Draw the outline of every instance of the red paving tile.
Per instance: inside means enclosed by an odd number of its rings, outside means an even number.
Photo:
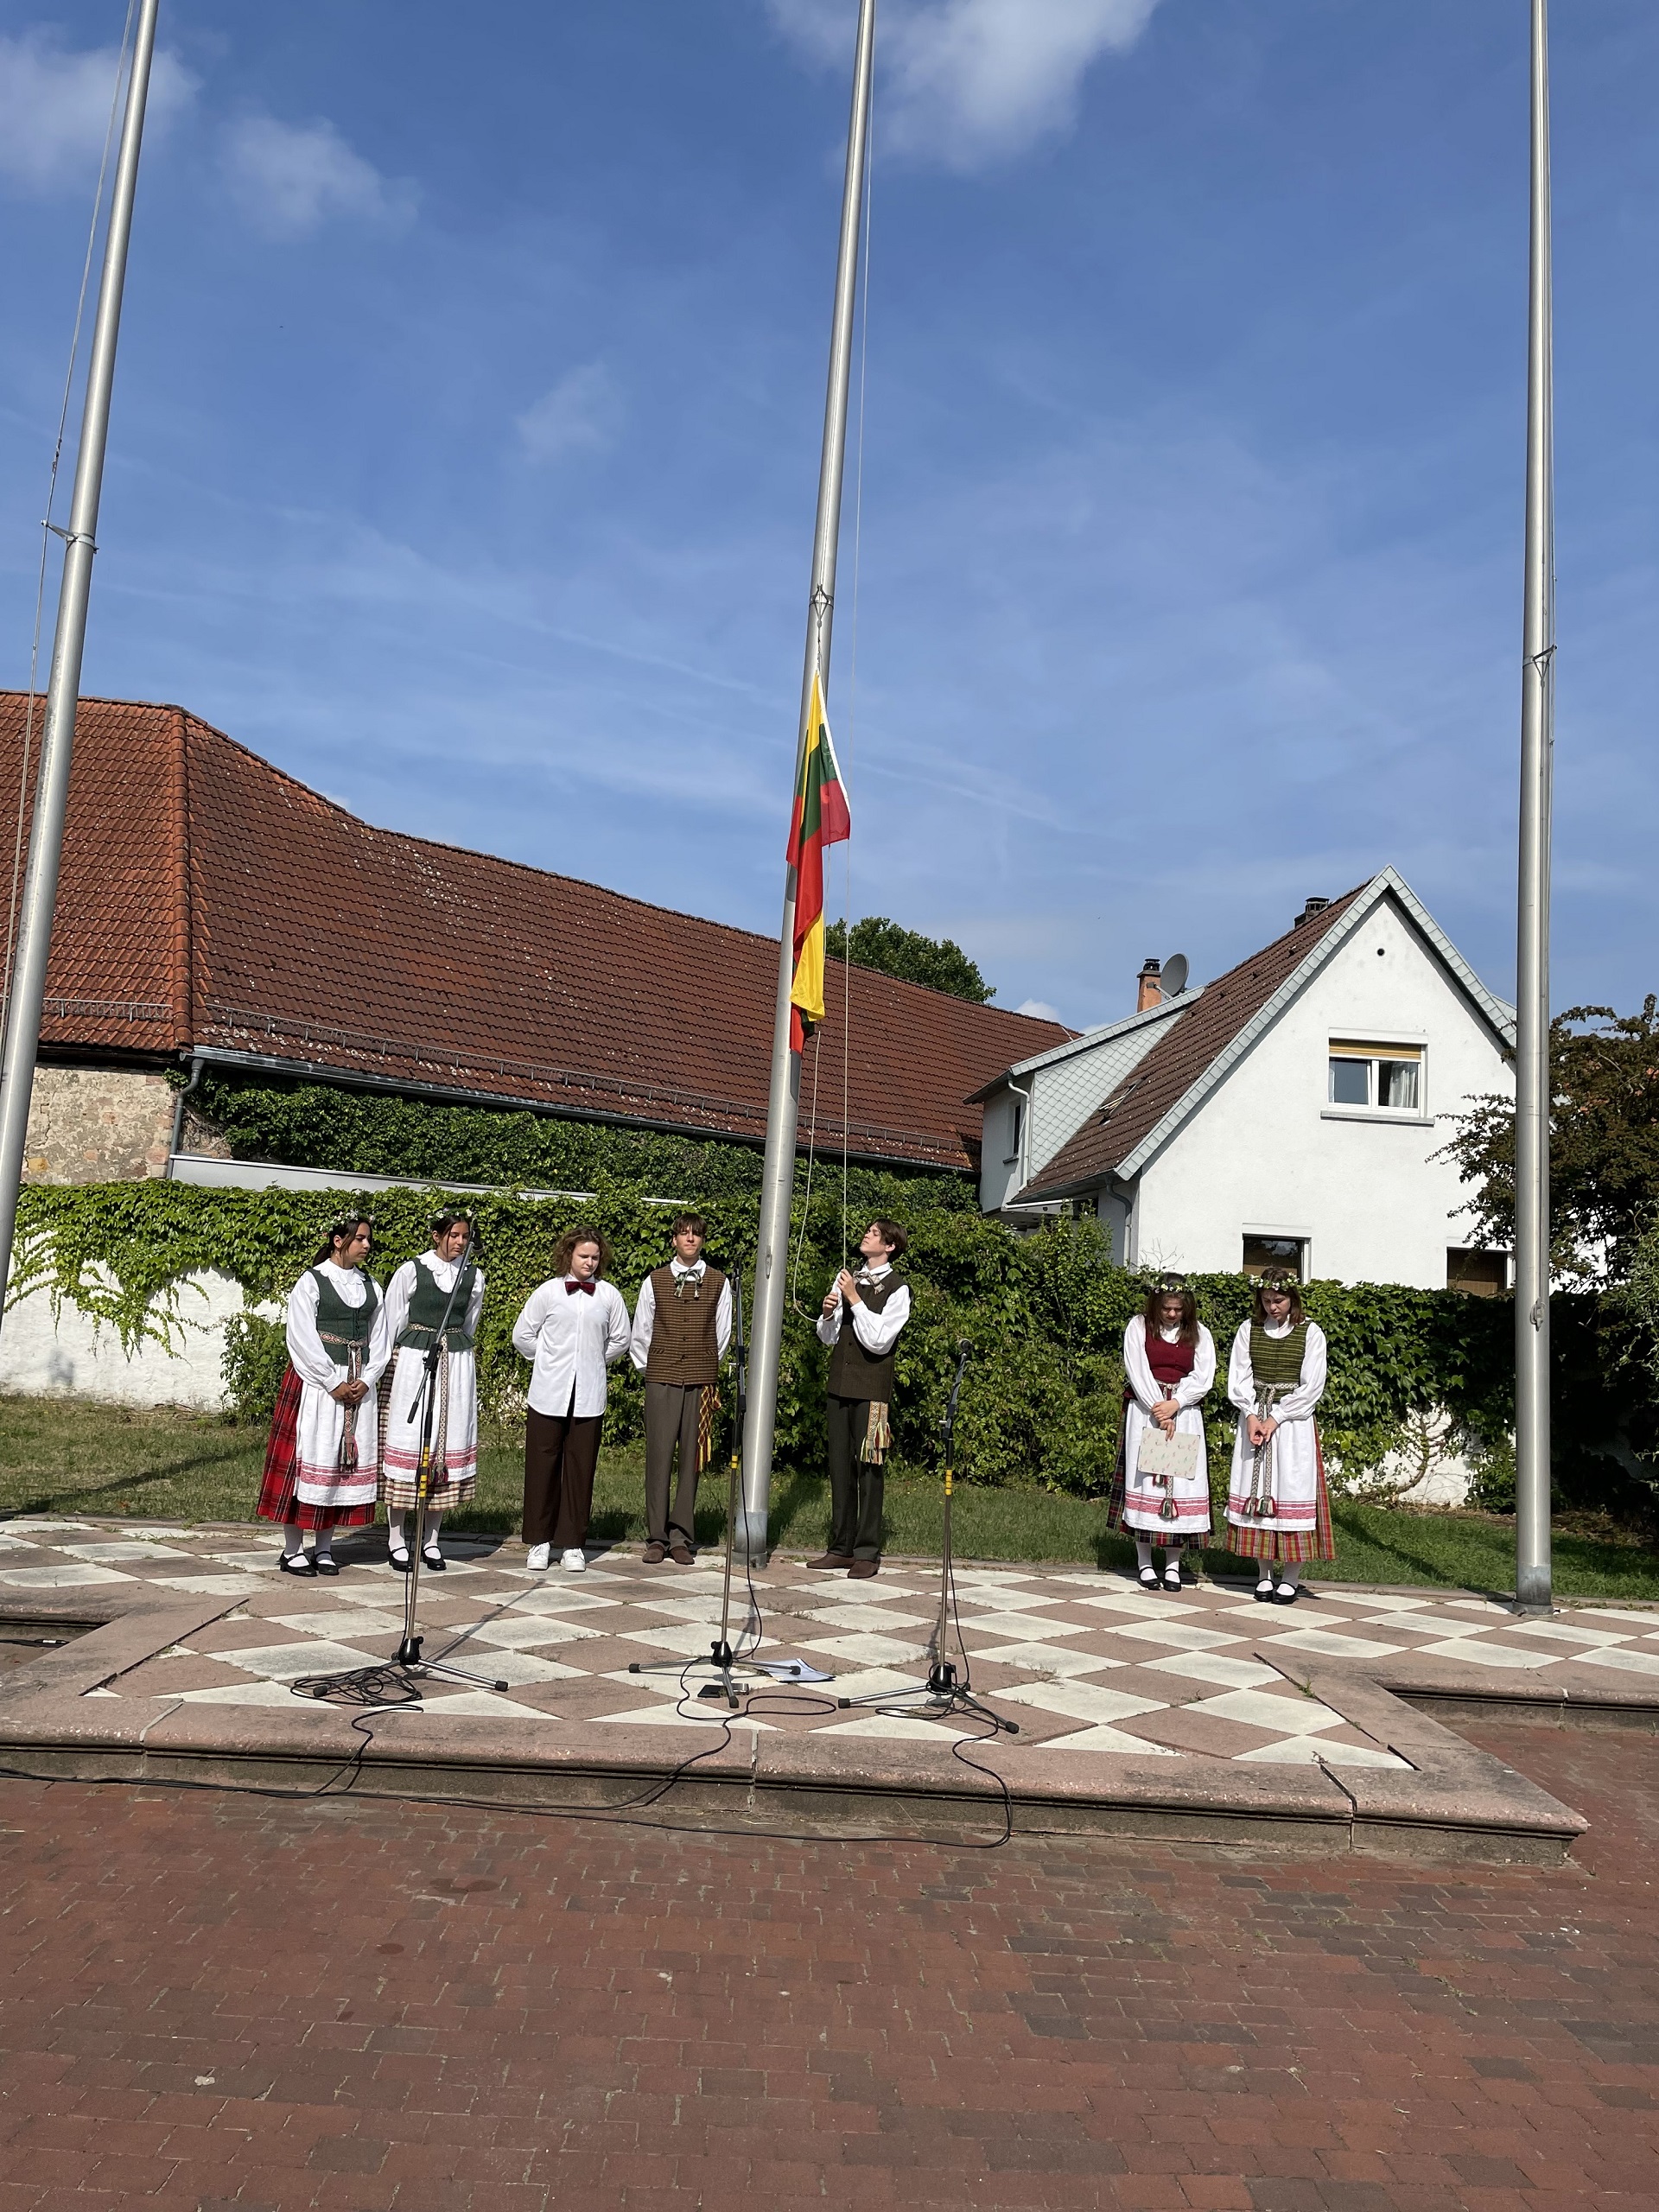
[[[1659,1834],[1659,1745],[1648,1738],[1483,1727],[1479,1739],[1595,1821],[1573,1866],[1557,1872],[1423,1872],[1370,1861],[1252,1861],[1243,1851],[1044,1840],[987,1852],[730,1839],[505,1813],[15,1783],[0,1785],[10,1976],[0,1988],[0,2212],[105,2206],[378,2212],[537,2212],[563,2203],[626,2208],[1097,2207],[1207,2212],[1650,2212],[1659,2133],[1659,1915],[1651,1870]]]

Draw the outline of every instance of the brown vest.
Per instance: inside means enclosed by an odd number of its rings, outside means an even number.
[[[842,1298],[841,1331],[830,1356],[827,1388],[831,1395],[890,1403],[893,1390],[895,1344],[881,1356],[872,1355],[858,1341],[854,1329],[851,1306]],[[858,1284],[861,1302],[878,1314],[904,1279],[893,1269],[878,1282]]]
[[[699,1287],[694,1287],[688,1278],[676,1278],[671,1265],[655,1269],[650,1277],[655,1305],[645,1371],[646,1382],[687,1386],[713,1384],[718,1374],[717,1319],[719,1304],[727,1278],[712,1266],[706,1266]],[[686,1281],[685,1295],[677,1296],[677,1285]]]

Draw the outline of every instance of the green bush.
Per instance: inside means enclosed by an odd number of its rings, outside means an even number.
[[[956,1463],[964,1478],[988,1485],[1032,1484],[1077,1497],[1099,1497],[1109,1484],[1122,1419],[1122,1329],[1146,1296],[1147,1277],[1115,1266],[1096,1223],[1056,1220],[1026,1236],[972,1212],[914,1204],[905,1209],[915,1317],[899,1341],[893,1414],[897,1465],[924,1470],[939,1465],[940,1422],[960,1338],[974,1345],[960,1407]],[[213,1272],[239,1283],[251,1301],[281,1298],[311,1258],[340,1194],[207,1190],[162,1181],[24,1190],[11,1296],[44,1284],[116,1329],[129,1346],[146,1337],[172,1343],[196,1323],[185,1277]],[[1305,1301],[1330,1338],[1331,1377],[1321,1419],[1328,1452],[1347,1474],[1363,1474],[1400,1444],[1408,1417],[1443,1404],[1497,1503],[1512,1405],[1512,1312],[1509,1302],[1407,1287],[1312,1283]],[[488,1286],[479,1341],[480,1396],[486,1414],[511,1420],[520,1411],[527,1370],[511,1344],[511,1327],[526,1296],[548,1274],[557,1239],[577,1218],[593,1222],[613,1243],[618,1279],[630,1303],[643,1274],[666,1257],[669,1213],[638,1185],[601,1180],[591,1201],[533,1200],[497,1191],[478,1204]],[[1556,1300],[1558,1484],[1567,1502],[1611,1502],[1634,1492],[1629,1440],[1651,1414],[1657,1369],[1620,1350],[1637,1328],[1584,1295]],[[833,1192],[796,1200],[779,1378],[776,1456],[784,1467],[820,1468],[826,1354],[814,1333],[820,1299],[847,1250],[837,1179]],[[238,1418],[259,1419],[275,1388],[280,1328],[254,1316],[233,1326],[226,1351],[226,1398]],[[425,1249],[433,1191],[405,1187],[368,1198],[377,1224],[373,1270],[384,1281],[401,1261]],[[751,1295],[755,1214],[752,1198],[705,1197],[712,1256],[738,1268]],[[1217,1274],[1192,1278],[1223,1364],[1250,1294],[1246,1278]],[[642,1433],[643,1389],[626,1363],[613,1372],[606,1439],[624,1443]],[[1234,1424],[1219,1387],[1208,1408],[1212,1476],[1224,1485]]]
[[[250,1312],[232,1317],[226,1326],[221,1370],[226,1392],[227,1418],[238,1426],[268,1427],[288,1359],[283,1325]]]

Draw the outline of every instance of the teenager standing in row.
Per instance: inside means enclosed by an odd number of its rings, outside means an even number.
[[[632,1333],[625,1300],[605,1276],[611,1258],[607,1243],[597,1229],[582,1225],[567,1232],[555,1250],[553,1275],[531,1295],[512,1328],[513,1346],[533,1364],[527,1407],[523,1530],[531,1572],[547,1572],[556,1550],[565,1572],[583,1571],[594,1479],[608,1384],[608,1367],[627,1355]]]
[[[1270,1274],[1257,1281],[1251,1315],[1236,1332],[1230,1363],[1227,1393],[1238,1414],[1227,1510],[1231,1550],[1260,1564],[1255,1596],[1259,1601],[1293,1605],[1300,1596],[1303,1565],[1335,1557],[1329,1497],[1314,1411],[1325,1389],[1327,1370],[1325,1333],[1303,1312],[1298,1282],[1285,1274]]]
[[[695,1497],[701,1472],[711,1455],[718,1370],[731,1340],[733,1306],[731,1283],[703,1255],[707,1224],[700,1213],[683,1212],[671,1225],[671,1258],[645,1278],[636,1302],[631,1346],[632,1364],[645,1377],[646,1564],[659,1565],[667,1558],[683,1567],[695,1563]],[[679,1467],[671,1503],[671,1485],[677,1448]]]
[[[1202,1404],[1215,1382],[1217,1361],[1213,1338],[1198,1319],[1195,1294],[1178,1277],[1166,1277],[1148,1294],[1142,1314],[1132,1317],[1125,1330],[1122,1355],[1126,1382],[1118,1467],[1108,1511],[1109,1525],[1128,1529],[1136,1542],[1139,1584],[1150,1591],[1160,1586],[1153,1556],[1154,1545],[1164,1548],[1163,1588],[1173,1592],[1182,1588],[1182,1549],[1211,1533],[1211,1507]],[[1158,1472],[1141,1468],[1142,1452],[1149,1439],[1192,1439],[1191,1467]]]
[[[474,1219],[464,1209],[445,1208],[430,1222],[431,1250],[399,1266],[387,1287],[385,1303],[387,1338],[395,1348],[384,1426],[382,1493],[388,1514],[391,1564],[398,1573],[410,1573],[412,1560],[404,1525],[416,1504],[422,1434],[429,1433],[432,1466],[424,1516],[422,1559],[428,1569],[442,1573],[447,1565],[437,1540],[443,1513],[471,1499],[475,1491],[478,1432],[475,1344],[486,1281],[473,1253]],[[429,1406],[425,1389],[429,1356],[442,1334],[433,1382],[436,1402]]]

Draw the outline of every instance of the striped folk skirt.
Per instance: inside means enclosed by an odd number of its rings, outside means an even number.
[[[374,1502],[348,1506],[327,1506],[310,1503],[297,1497],[299,1421],[304,1386],[291,1364],[286,1369],[277,1395],[268,1437],[262,1483],[256,1510],[258,1519],[317,1532],[370,1524],[376,1518]]]
[[[1294,1531],[1235,1517],[1230,1504],[1226,1537],[1228,1551],[1237,1557],[1299,1564],[1334,1560],[1336,1555],[1328,1487],[1320,1441],[1316,1426],[1313,1433],[1317,1490],[1312,1525]]]

